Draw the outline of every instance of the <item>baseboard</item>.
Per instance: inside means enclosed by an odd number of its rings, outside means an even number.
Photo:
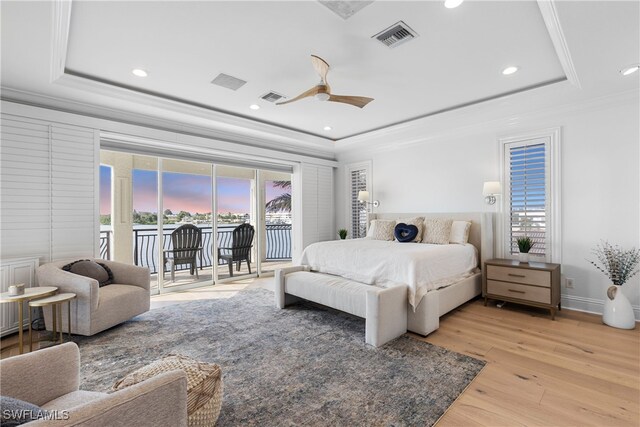
[[[603,309],[604,301],[596,299],[569,295],[562,295],[562,308],[563,308],[597,314],[603,314]],[[636,321],[640,321],[640,306],[632,306]]]

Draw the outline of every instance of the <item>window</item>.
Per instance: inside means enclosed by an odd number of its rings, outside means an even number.
[[[558,145],[559,129],[546,132],[501,140],[503,157],[503,182],[505,187],[504,210],[504,256],[509,257],[518,253],[517,238],[529,236],[534,244],[530,252],[531,255],[542,261],[559,261],[560,252],[559,231],[559,195],[560,189],[558,179],[559,154]]]
[[[367,191],[369,188],[368,182],[370,173],[370,164],[366,163],[351,165],[347,168],[348,178],[349,209],[350,215],[349,221],[351,234],[351,238],[361,238],[366,236],[367,229],[367,223],[368,205],[362,203],[358,201],[358,195],[359,191]]]
[[[510,195],[510,254],[518,253],[517,238],[529,236],[534,243],[530,254],[545,256],[546,252],[546,215],[547,207],[546,174],[547,170],[546,163],[546,146],[544,142],[529,141],[530,145],[511,144],[508,149],[510,170],[509,183]]]

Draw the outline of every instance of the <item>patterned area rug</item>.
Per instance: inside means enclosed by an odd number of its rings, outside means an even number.
[[[353,426],[376,425],[417,426],[432,425],[483,368],[484,362],[404,336],[378,349],[364,344],[364,320],[308,303],[291,306],[284,310],[275,309],[273,293],[263,289],[252,289],[238,293],[233,298],[191,302],[154,310],[93,337],[75,337],[81,352],[82,367],[81,390],[107,391],[116,380],[129,372],[165,355],[179,353],[204,361],[218,363],[223,369],[224,397],[218,426],[291,426],[295,425],[324,426],[348,425]]]

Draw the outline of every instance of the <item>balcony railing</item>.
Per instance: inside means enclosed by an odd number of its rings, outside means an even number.
[[[158,236],[156,227],[147,227],[133,229],[134,265],[147,266],[153,275],[158,272],[158,267],[162,262],[157,260],[158,244]],[[266,260],[284,260],[291,259],[291,224],[267,224],[266,229]],[[203,249],[200,253],[197,262],[197,267],[210,267],[213,263],[213,250],[212,227],[201,227]],[[230,247],[232,243],[232,233],[236,225],[219,225],[217,235],[217,247]],[[100,234],[100,254],[103,259],[110,259],[110,249],[111,231],[102,230]],[[162,245],[163,249],[171,249],[171,235],[172,229],[165,229],[163,233],[163,240]],[[188,269],[187,265],[176,265],[177,270]],[[219,260],[219,264],[226,264],[226,260]]]
[[[111,230],[100,230],[100,242],[99,244],[100,258],[108,260],[112,259],[111,258],[110,251],[111,243],[110,245],[111,235]]]

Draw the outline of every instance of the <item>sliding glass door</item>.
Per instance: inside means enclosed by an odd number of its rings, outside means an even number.
[[[212,164],[162,158],[161,162],[162,168],[161,191],[162,223],[162,237],[163,245],[161,254],[164,277],[162,284],[164,289],[191,287],[195,284],[213,284],[213,228],[212,203],[213,201]]]
[[[256,229],[256,171],[252,169],[218,165],[216,169],[217,227],[218,261],[218,280],[233,279],[258,273],[256,253],[257,236]]]
[[[259,186],[261,190],[259,196],[260,216],[264,218],[260,232],[260,246],[259,251],[261,262],[261,273],[273,272],[275,269],[291,265],[292,239],[292,209],[291,174],[279,172],[265,171],[259,171]]]
[[[100,173],[100,255],[104,258],[150,268],[153,294],[242,279],[262,274],[272,274],[275,268],[291,263],[292,222],[291,209],[291,174],[285,173],[142,155],[123,152],[102,150]]]

